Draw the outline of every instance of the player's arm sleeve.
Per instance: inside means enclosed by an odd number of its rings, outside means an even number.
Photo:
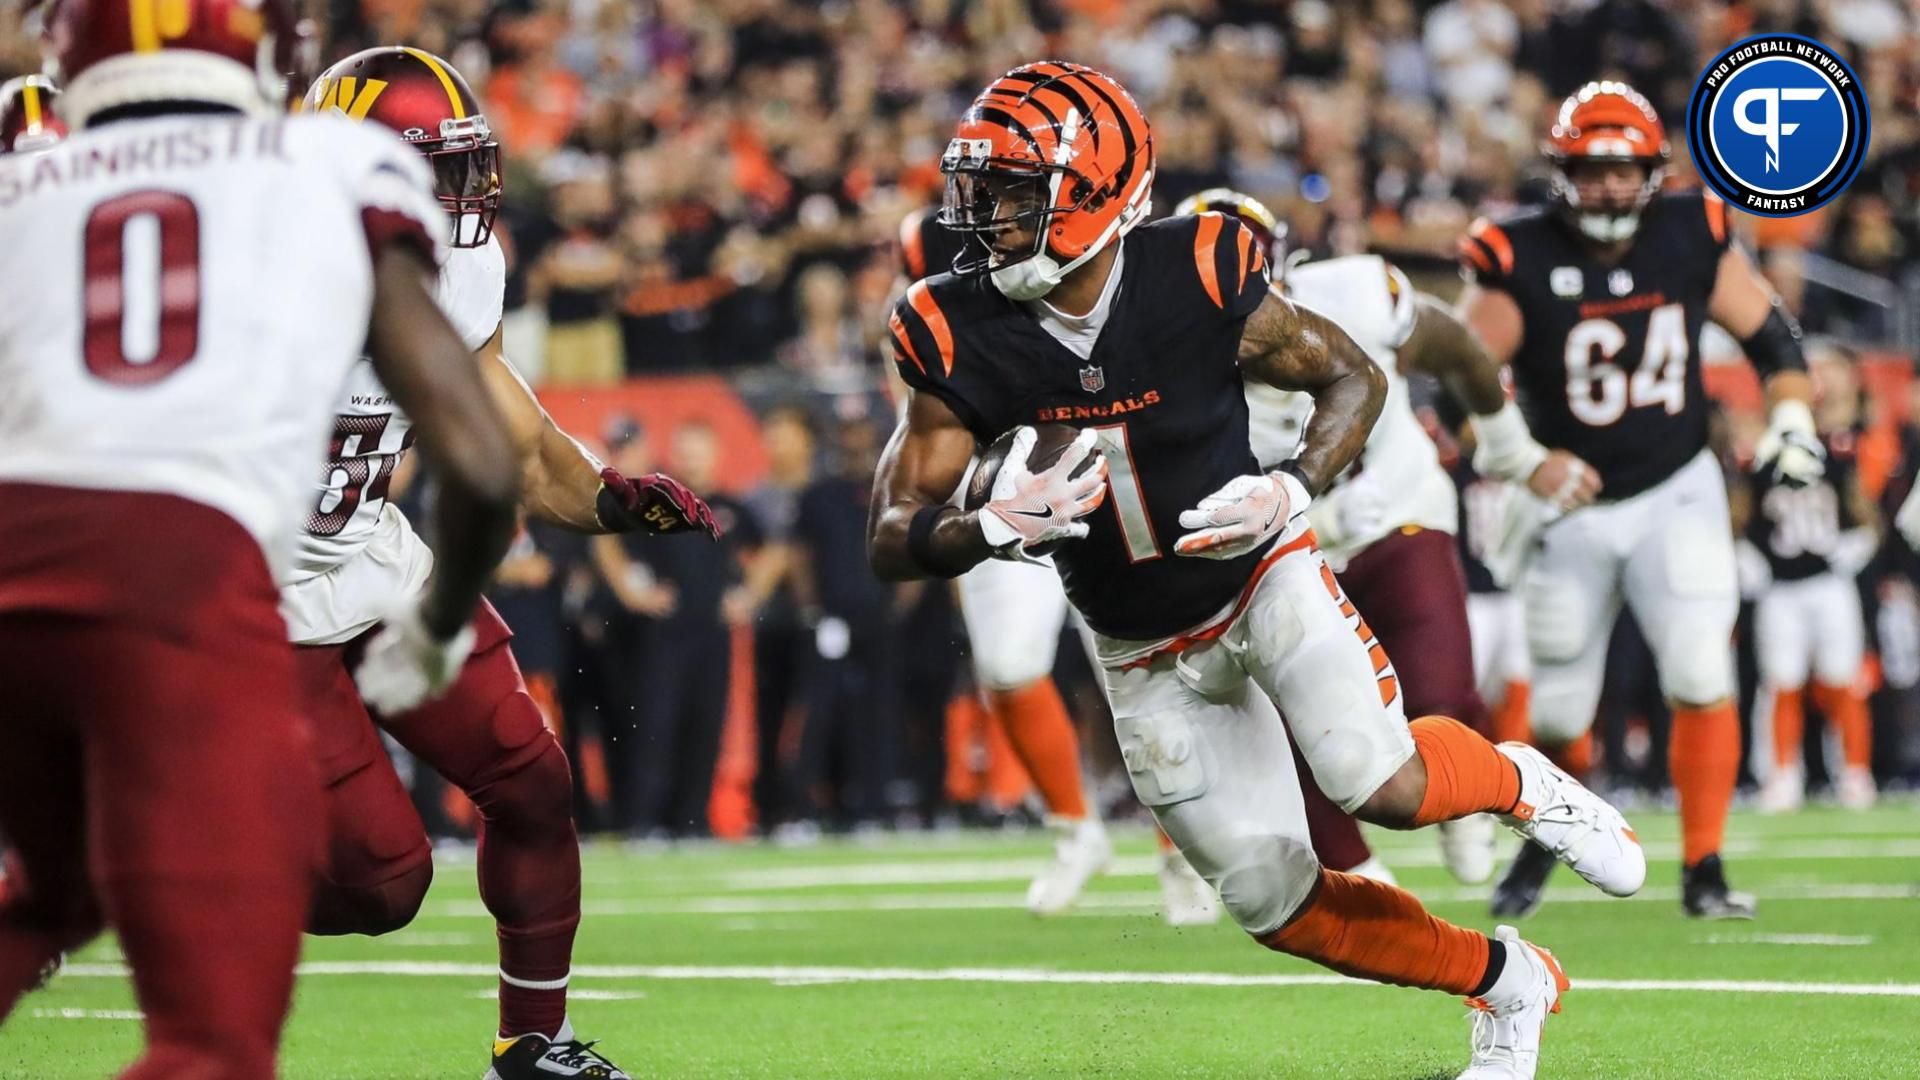
[[[938,397],[979,440],[988,441],[999,434],[989,423],[990,403],[981,400],[982,387],[966,385],[964,374],[956,375],[956,348],[950,323],[925,281],[915,282],[895,305],[888,321],[889,340],[896,372],[911,389]]]
[[[432,175],[424,159],[397,138],[368,125],[341,129],[357,136],[360,145],[343,149],[337,162],[348,170],[345,179],[350,200],[357,207],[370,252],[375,257],[393,244],[413,247],[434,266],[443,264],[447,250],[448,218],[434,193]]]
[[[1258,309],[1270,286],[1271,274],[1264,247],[1249,229],[1237,219],[1216,211],[1197,215],[1193,244],[1193,260],[1203,291],[1213,304],[1235,319],[1245,319]]]
[[[1466,280],[1484,287],[1511,292],[1515,261],[1513,244],[1505,229],[1488,218],[1480,218],[1473,222],[1458,244],[1458,256],[1462,272]]]

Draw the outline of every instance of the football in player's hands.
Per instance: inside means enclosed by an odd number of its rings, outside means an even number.
[[[983,451],[969,481],[963,501],[963,509],[970,511],[982,510],[991,502],[1007,457],[1025,428],[1015,428],[1003,434]],[[1081,435],[1081,430],[1064,424],[1047,423],[1032,426],[1033,441],[1024,463],[1026,473],[1036,475],[1046,472],[1070,450]],[[1023,549],[1029,556],[1044,557],[1053,554],[1064,541],[1064,537],[1027,546]],[[1068,475],[1076,479],[1101,466],[1103,460],[1097,450],[1089,454]]]

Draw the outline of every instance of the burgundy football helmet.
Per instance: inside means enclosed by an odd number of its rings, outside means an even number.
[[[56,110],[60,92],[50,79],[36,74],[13,79],[0,86],[0,153],[35,151],[54,144],[68,133]]]
[[[499,146],[472,90],[458,71],[445,61],[422,50],[388,45],[366,50],[338,62],[322,72],[305,97],[308,111],[333,111],[355,120],[372,120],[392,130],[426,156],[433,168],[437,196],[452,218],[454,247],[481,247],[490,238],[503,194]]]
[[[74,127],[84,127],[101,111],[129,105],[174,102],[220,105],[258,114],[284,110],[310,51],[291,0],[54,0],[48,17],[48,70],[65,88],[62,113]]]

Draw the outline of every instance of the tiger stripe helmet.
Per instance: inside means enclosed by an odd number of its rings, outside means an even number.
[[[1610,80],[1589,82],[1563,101],[1542,152],[1553,166],[1552,189],[1557,202],[1582,233],[1599,242],[1614,242],[1630,238],[1637,227],[1640,215],[1660,187],[1671,153],[1662,122],[1648,99],[1626,84]],[[1582,207],[1579,192],[1568,170],[1582,162],[1626,162],[1644,165],[1647,177],[1631,206]]]
[[[17,152],[24,153],[42,149],[57,142],[68,133],[57,113],[56,106],[61,93],[52,81],[41,75],[29,75],[13,79],[0,86],[0,153]]]
[[[211,104],[253,113],[280,112],[311,70],[312,44],[306,27],[297,19],[293,0],[54,0],[47,21],[47,72],[64,87],[63,116],[76,128],[85,128],[99,112],[128,106],[173,103]]]
[[[1216,212],[1236,218],[1245,225],[1264,249],[1275,283],[1279,281],[1285,266],[1288,227],[1264,203],[1250,195],[1225,187],[1216,187],[1201,191],[1182,200],[1175,208],[1173,216],[1185,216]]]
[[[435,175],[436,195],[453,220],[453,247],[483,247],[491,236],[503,194],[500,149],[477,99],[464,77],[445,60],[419,49],[387,45],[365,50],[335,63],[320,74],[306,95],[303,108],[314,112],[331,111],[357,121],[373,121],[392,130],[427,157]]]
[[[1135,100],[1115,79],[1086,66],[1060,61],[1046,61],[1015,68],[991,82],[967,109],[940,163],[947,186],[939,220],[946,227],[987,237],[1011,230],[1032,230],[1032,250],[960,256],[952,269],[961,275],[989,269],[1002,292],[1016,299],[1034,299],[1148,217],[1155,161],[1150,127]]]

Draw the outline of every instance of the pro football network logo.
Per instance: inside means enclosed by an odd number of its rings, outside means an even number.
[[[1854,179],[1869,144],[1870,120],[1863,87],[1849,65],[1824,43],[1794,34],[1765,34],[1741,40],[1716,57],[1697,81],[1687,111],[1687,132],[1693,159],[1702,179],[1732,205],[1756,215],[1786,217],[1808,213],[1835,198]]]

